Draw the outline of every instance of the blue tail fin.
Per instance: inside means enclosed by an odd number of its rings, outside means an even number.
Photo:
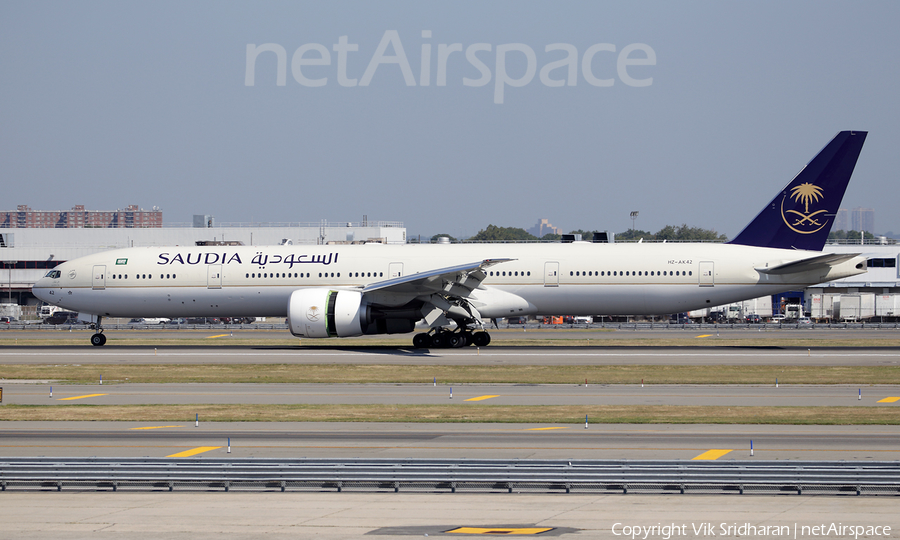
[[[856,131],[841,131],[833,138],[756,217],[740,234],[728,243],[752,246],[821,251],[826,241],[868,132]]]

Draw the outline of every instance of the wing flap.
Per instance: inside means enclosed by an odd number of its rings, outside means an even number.
[[[515,259],[486,259],[481,261],[406,275],[370,284],[361,289],[363,293],[378,291],[401,293],[423,294],[427,293],[440,292],[453,295],[464,296],[479,286],[486,276],[485,269],[497,264],[514,260]]]

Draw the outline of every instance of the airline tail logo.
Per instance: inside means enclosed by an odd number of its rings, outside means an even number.
[[[317,322],[320,317],[320,309],[316,306],[311,306],[308,310],[306,315],[309,321],[313,322]]]
[[[823,197],[823,188],[806,182],[791,188],[790,195],[784,195],[781,206],[781,217],[790,229],[801,234],[812,234],[821,230],[829,223],[827,209],[816,210],[815,206]],[[803,206],[803,212],[796,209],[785,209],[785,200],[789,198]],[[809,211],[812,204],[814,211]]]

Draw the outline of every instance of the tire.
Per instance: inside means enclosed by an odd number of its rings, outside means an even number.
[[[466,340],[461,334],[453,333],[448,336],[447,342],[449,347],[453,348],[457,348],[465,346]]]
[[[106,339],[105,335],[98,333],[91,335],[90,341],[93,346],[102,346],[106,343]]]
[[[473,334],[472,338],[473,344],[477,347],[482,347],[486,346],[490,343],[491,339],[489,332],[478,332]]]
[[[432,340],[431,336],[425,333],[419,333],[414,336],[413,341],[413,346],[416,348],[428,348],[432,346]]]
[[[447,348],[447,335],[444,333],[438,333],[432,336],[432,346],[436,348]]]

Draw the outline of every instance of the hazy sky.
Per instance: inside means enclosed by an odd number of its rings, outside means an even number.
[[[410,234],[470,236],[489,224],[528,228],[542,217],[565,229],[625,230],[631,226],[630,211],[638,209],[637,228],[654,231],[669,223],[711,228],[732,237],[841,129],[870,131],[843,206],[875,208],[877,231],[900,231],[900,190],[895,186],[900,158],[898,2],[239,2],[5,1],[0,2],[0,208],[68,209],[77,204],[104,211],[132,204],[163,208],[165,222],[188,222],[193,214],[213,214],[218,221],[320,221],[396,220],[404,222]],[[278,49],[284,49],[284,80],[279,82]]]

